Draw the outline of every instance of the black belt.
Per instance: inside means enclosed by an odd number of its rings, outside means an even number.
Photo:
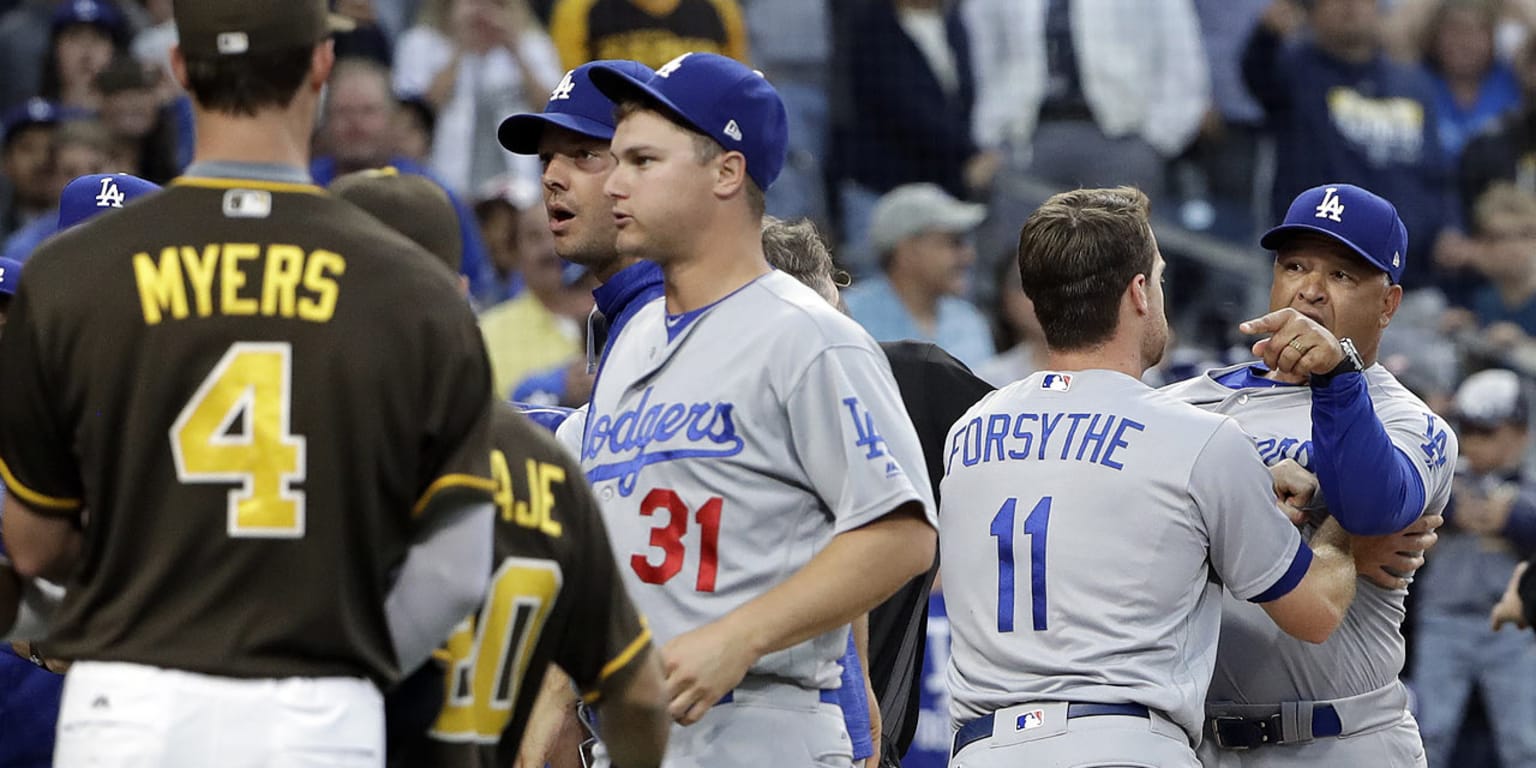
[[[819,691],[818,698],[821,703],[840,705],[839,695],[837,689],[825,689]],[[716,705],[732,704],[735,700],[735,690],[726,692],[717,702]]]
[[[1217,716],[1207,718],[1217,747],[1230,750],[1246,750],[1265,745],[1288,743],[1284,736],[1282,714],[1277,714],[1265,717]],[[1311,733],[1313,738],[1339,736],[1342,732],[1342,723],[1333,705],[1323,704],[1313,708]]]
[[[1126,716],[1148,718],[1150,714],[1147,707],[1136,704],[1068,703],[1067,708],[1067,719],[1102,716]],[[992,736],[994,730],[995,712],[969,722],[959,728],[955,736],[952,757],[964,748],[978,741]]]

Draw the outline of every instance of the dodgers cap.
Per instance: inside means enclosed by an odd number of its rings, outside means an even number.
[[[498,136],[500,143],[511,152],[527,155],[537,154],[539,141],[546,125],[554,125],[594,139],[611,140],[615,130],[614,103],[593,84],[590,74],[595,67],[606,66],[640,80],[647,80],[655,74],[653,70],[638,62],[623,60],[605,60],[588,63],[567,72],[550,95],[542,113],[519,113],[506,118],[499,127]]]
[[[60,196],[58,227],[61,232],[87,219],[111,209],[120,208],[134,199],[161,189],[157,184],[129,174],[93,174],[75,178],[66,185]]]
[[[173,0],[173,14],[181,50],[189,56],[210,57],[270,53],[317,44],[333,33],[351,31],[356,25],[350,19],[329,12],[326,0]]]
[[[726,150],[740,152],[746,157],[747,173],[765,192],[778,177],[788,156],[788,114],[777,92],[761,73],[725,56],[709,53],[685,53],[662,66],[649,78],[640,78],[610,64],[593,67],[590,79],[602,93],[615,103],[633,97],[656,105],[698,131],[712,138]]]
[[[8,258],[0,257],[0,297],[9,297],[15,294],[19,281],[23,265],[21,262]]]
[[[51,18],[51,28],[55,32],[67,26],[80,25],[89,25],[99,27],[115,38],[124,35],[126,31],[124,16],[113,3],[100,0],[71,0],[57,5]]]
[[[1392,203],[1369,191],[1351,184],[1336,183],[1322,185],[1302,192],[1291,204],[1282,223],[1266,232],[1260,239],[1260,246],[1276,251],[1289,235],[1301,232],[1319,233],[1336,240],[1387,274],[1393,284],[1400,283],[1407,257],[1407,229]]]

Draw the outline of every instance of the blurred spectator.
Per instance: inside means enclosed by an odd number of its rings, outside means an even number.
[[[421,0],[372,0],[373,10],[378,25],[389,40],[397,41],[418,17],[422,3]]]
[[[1164,162],[1182,153],[1195,136],[1209,105],[1209,77],[1193,0],[971,0],[966,5],[966,23],[974,42],[977,88],[974,131],[978,145],[998,151],[1010,147],[1020,171],[1066,186],[1135,185],[1154,198],[1162,191]]]
[[[785,105],[789,121],[789,155],[779,177],[766,193],[767,213],[783,219],[810,218],[824,228],[827,222],[824,168],[830,132],[830,108],[829,104],[831,41],[829,10],[824,0],[746,0],[745,12],[755,63],[774,86]]]
[[[477,197],[473,209],[483,239],[486,244],[489,264],[491,268],[491,289],[480,301],[486,308],[514,298],[521,292],[522,282],[519,272],[519,225],[523,218],[523,212],[543,205],[540,187],[529,180],[512,177],[503,177],[490,182]]]
[[[9,109],[37,95],[40,89],[44,64],[50,45],[50,32],[56,0],[23,0],[20,4],[0,16],[0,74],[0,109]]]
[[[1312,0],[1309,11],[1292,0],[1275,0],[1265,12],[1246,49],[1243,62],[1245,81],[1266,112],[1269,127],[1277,134],[1277,170],[1271,202],[1271,218],[1279,221],[1291,199],[1307,188],[1337,180],[1377,189],[1389,190],[1409,234],[1408,269],[1401,280],[1406,289],[1430,286],[1437,247],[1444,233],[1444,248],[1459,242],[1449,228],[1455,222],[1445,160],[1438,136],[1434,91],[1427,75],[1418,68],[1391,61],[1384,55],[1380,40],[1381,14],[1378,0]]]
[[[121,56],[96,77],[96,87],[103,97],[99,117],[132,163],[122,169],[162,185],[180,173],[175,116],[171,107],[160,103],[155,88],[156,84],[145,64],[129,56]]]
[[[173,0],[142,0],[149,22],[133,39],[130,44],[130,51],[134,57],[147,64],[156,65],[161,70],[157,74],[157,83],[171,80],[170,69],[170,50],[177,42],[177,32],[172,13]]]
[[[1525,336],[1536,336],[1536,198],[1506,183],[1498,183],[1485,194],[1476,207],[1480,247],[1474,264],[1487,278],[1488,284],[1481,287],[1474,296],[1472,310],[1477,324],[1484,328],[1510,323]]]
[[[999,260],[995,282],[997,287],[992,316],[996,327],[994,337],[998,353],[975,368],[975,374],[997,388],[1027,377],[1044,366],[1046,358],[1043,331],[1035,314],[1033,302],[1023,290],[1016,260],[1011,256]]]
[[[64,190],[70,181],[79,177],[112,172],[111,163],[114,145],[111,135],[98,121],[81,119],[60,124],[55,137],[52,185],[55,190]],[[60,229],[58,209],[40,216],[10,236],[0,251],[0,256],[24,263],[40,244]]]
[[[3,150],[0,154],[0,238],[5,238],[53,209],[57,203],[59,188],[54,183],[52,160],[56,127],[61,118],[59,108],[44,100],[36,98],[8,111],[3,118]]]
[[[392,122],[396,104],[389,91],[388,72],[376,63],[365,59],[338,61],[332,72],[318,136],[320,147],[311,163],[310,173],[316,184],[327,185],[338,176],[364,169],[392,166],[401,172],[426,176],[444,187],[458,212],[463,243],[463,273],[469,278],[472,292],[477,295],[489,289],[485,247],[472,214],[459,197],[428,169],[406,157],[395,154],[396,145]]]
[[[594,302],[588,288],[577,284],[579,269],[567,271],[568,265],[557,256],[541,197],[534,196],[518,213],[510,236],[514,244],[512,253],[526,289],[517,298],[498,304],[482,313],[480,323],[492,369],[495,393],[499,397],[510,397],[514,386],[530,375],[566,363],[585,368],[583,329]]]
[[[1520,101],[1520,86],[1512,68],[1495,57],[1495,34],[1499,19],[1499,6],[1490,0],[1408,0],[1399,5],[1394,14],[1398,32],[1415,44],[1413,51],[1429,72],[1435,87],[1439,137],[1447,157],[1456,162],[1469,139]]]
[[[904,184],[922,182],[936,183],[951,195],[962,198],[990,185],[1001,163],[1000,154],[980,152],[971,137],[971,119],[975,90],[969,36],[958,9],[944,0],[872,0],[852,26],[853,38],[842,42],[851,49],[848,60],[852,106],[835,148],[838,168],[845,266],[859,278],[874,274],[874,256],[866,240],[870,217],[880,196]]]
[[[127,32],[125,19],[115,6],[104,0],[69,0],[58,5],[51,20],[51,39],[42,74],[40,95],[63,106],[95,111],[101,107],[101,94],[96,85],[96,78],[126,46]]]
[[[331,0],[330,4],[334,13],[348,18],[355,24],[354,29],[333,35],[336,56],[338,59],[351,58],[366,58],[387,67],[391,65],[393,57],[391,39],[380,26],[376,8],[377,0]]]
[[[1521,88],[1521,102],[1470,139],[1463,151],[1459,165],[1458,187],[1464,218],[1470,222],[1475,222],[1473,207],[1496,181],[1509,181],[1528,193],[1536,194],[1536,36],[1532,36],[1516,51],[1514,70]]]
[[[539,110],[562,76],[554,46],[522,0],[425,0],[419,23],[403,35],[397,47],[394,80],[394,92],[403,97],[424,97],[438,115],[431,164],[450,190],[466,195],[480,188],[486,181],[509,171],[535,179],[540,174],[537,158],[506,153],[496,138],[500,121],[511,113]]]
[[[435,113],[429,104],[419,98],[408,98],[400,101],[392,117],[391,129],[394,137],[394,154],[425,166],[429,162],[436,121]]]
[[[988,322],[977,308],[961,297],[967,293],[968,270],[976,258],[968,237],[985,216],[984,206],[960,202],[933,184],[911,184],[894,189],[879,200],[870,223],[870,242],[878,255],[883,274],[858,281],[843,294],[849,314],[878,341],[921,340],[936,344],[968,366],[977,366],[995,355]]]
[[[1530,445],[1528,430],[1529,402],[1517,374],[1506,370],[1486,370],[1469,377],[1457,391],[1453,411],[1461,447],[1461,462],[1436,551],[1416,584],[1414,683],[1420,695],[1418,717],[1430,768],[1449,768],[1468,699],[1474,687],[1481,690],[1502,766],[1536,766],[1536,687],[1536,641],[1527,633],[1498,633],[1489,629],[1488,614],[1503,593],[1509,572],[1536,549],[1536,487],[1522,476],[1521,463]]]
[[[728,56],[744,63],[749,62],[747,37],[738,0],[555,0],[550,13],[550,31],[558,48],[561,62],[565,69],[572,69],[590,61],[602,59],[630,59],[657,69],[676,57],[689,52],[709,52]]]

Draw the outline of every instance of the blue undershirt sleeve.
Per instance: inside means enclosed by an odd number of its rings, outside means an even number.
[[[1423,481],[1411,459],[1393,444],[1372,405],[1363,373],[1345,373],[1312,388],[1311,408],[1314,469],[1331,515],[1351,534],[1368,536],[1390,534],[1408,526],[1422,514],[1426,496]]]

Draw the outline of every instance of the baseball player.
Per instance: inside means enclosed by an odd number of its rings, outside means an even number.
[[[1427,513],[1438,514],[1447,503],[1457,459],[1457,439],[1445,422],[1377,363],[1377,346],[1401,299],[1407,233],[1391,202],[1348,183],[1308,189],[1293,201],[1283,223],[1265,234],[1260,244],[1276,253],[1269,314],[1241,325],[1243,332],[1268,335],[1253,348],[1263,361],[1216,370],[1164,389],[1168,396],[1235,419],[1254,439],[1267,464],[1292,459],[1316,474],[1322,492],[1311,519],[1329,516],[1353,534],[1373,535],[1402,530]],[[1200,752],[1205,766],[1425,765],[1424,749],[1399,678],[1404,659],[1403,623],[1406,586],[1388,589],[1363,583],[1341,631],[1322,645],[1305,644],[1279,634],[1239,595],[1229,595],[1223,604],[1221,641],[1206,709],[1208,737]]]
[[[537,154],[542,162],[546,205],[559,256],[588,268],[602,284],[593,291],[596,306],[589,323],[589,366],[599,370],[607,340],[617,335],[640,307],[662,298],[662,273],[655,263],[617,252],[612,200],[601,189],[614,164],[609,145],[614,131],[614,104],[591,84],[590,71],[599,64],[612,65],[644,80],[654,73],[647,67],[627,60],[589,63],[569,72],[552,93],[543,112],[513,115],[503,122],[498,137],[508,150],[522,154]],[[580,454],[586,409],[570,412],[519,404],[520,411],[558,434],[575,456]],[[862,693],[865,683],[859,682],[859,695],[840,687],[840,703],[852,735],[867,731],[869,703]],[[524,756],[534,763],[548,757],[539,751],[550,739],[536,735],[524,741]],[[874,747],[854,737],[854,759],[863,759]],[[565,701],[540,700],[539,709],[563,709]],[[844,661],[845,675],[860,663],[852,652]],[[560,721],[552,716],[541,720],[552,725]]]
[[[850,747],[835,693],[849,623],[931,564],[934,520],[920,450],[883,358],[870,337],[805,286],[767,267],[761,247],[762,194],[784,165],[787,128],[783,104],[761,75],[728,58],[690,53],[675,59],[644,81],[607,65],[592,69],[592,82],[619,105],[612,151],[618,163],[604,187],[614,201],[618,251],[656,261],[665,273],[666,299],[643,306],[611,343],[599,373],[585,428],[581,463],[596,490],[632,595],[661,642],[673,728],[668,766],[850,765]]]
[[[391,739],[391,765],[475,766],[512,765],[545,670],[553,660],[587,695],[589,703],[599,704],[608,748],[626,766],[658,765],[665,742],[666,723],[659,665],[650,647],[650,637],[618,578],[597,506],[574,459],[549,434],[504,402],[493,413],[491,468],[497,487],[493,578],[480,610],[456,628],[445,649],[446,672],[428,664],[417,675],[437,678],[444,688],[443,705],[429,731],[426,725]],[[451,199],[429,179],[388,169],[351,173],[332,182],[331,191],[406,235],[456,274],[461,268],[461,243]],[[409,682],[387,702],[398,713],[421,708],[405,698],[421,692]]]
[[[1035,303],[1049,353],[1048,368],[985,397],[953,426],[946,444],[940,544],[953,648],[949,674],[955,737],[951,767],[1196,766],[1204,697],[1217,647],[1221,585],[1267,614],[1273,627],[1307,642],[1321,642],[1338,626],[1354,592],[1354,566],[1347,537],[1333,524],[1308,547],[1276,504],[1277,484],[1236,422],[1181,404],[1148,388],[1139,377],[1161,357],[1168,336],[1161,285],[1164,265],[1147,221],[1147,198],[1135,189],[1069,191],[1052,197],[1027,220],[1020,235],[1019,262],[1023,287]]]
[[[8,374],[0,378],[0,472],[8,491],[2,529],[17,572],[62,580],[68,591],[47,639],[49,653],[75,661],[65,681],[55,765],[284,765],[345,756],[351,765],[383,765],[382,689],[416,666],[479,604],[491,571],[490,373],[477,328],[450,272],[371,217],[307,184],[305,151],[318,99],[334,58],[324,1],[277,0],[257,4],[176,2],[174,13],[180,41],[172,66],[194,103],[198,140],[193,163],[173,187],[62,234],[39,250],[25,270],[0,347]]]

